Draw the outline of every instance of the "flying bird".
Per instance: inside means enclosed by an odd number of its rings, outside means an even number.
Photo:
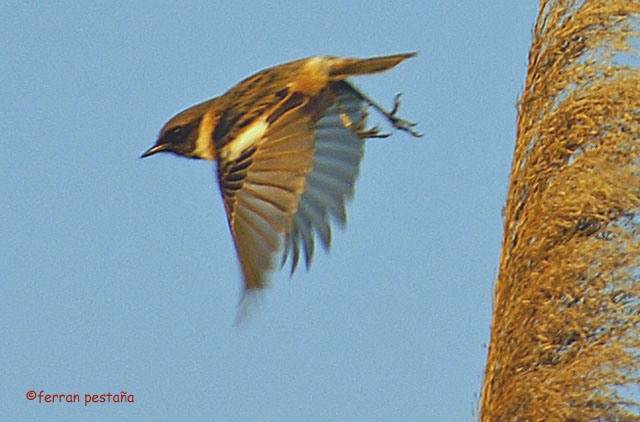
[[[293,61],[263,70],[245,79],[222,95],[191,107],[172,117],[163,127],[155,145],[142,154],[141,159],[162,151],[190,158],[217,161],[217,175],[229,225],[243,274],[245,293],[266,287],[267,273],[274,269],[277,257],[281,255],[281,265],[291,258],[291,275],[295,270],[302,254],[308,269],[314,252],[315,237],[327,251],[331,241],[331,219],[343,227],[346,223],[345,202],[352,197],[366,138],[383,138],[389,136],[377,127],[366,128],[366,119],[371,108],[380,113],[395,128],[415,136],[422,136],[414,130],[415,124],[397,117],[400,94],[395,97],[393,108],[387,111],[353,86],[346,78],[389,70],[416,52],[363,59],[320,56]]]

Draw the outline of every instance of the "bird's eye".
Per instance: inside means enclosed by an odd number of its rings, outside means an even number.
[[[181,136],[182,132],[182,127],[180,126],[178,126],[171,129],[169,133],[172,138],[178,138]]]

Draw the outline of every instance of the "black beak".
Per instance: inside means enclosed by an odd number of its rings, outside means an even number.
[[[141,155],[140,158],[144,158],[152,155],[159,152],[165,151],[167,147],[167,144],[158,144],[160,145],[155,145],[150,148]]]

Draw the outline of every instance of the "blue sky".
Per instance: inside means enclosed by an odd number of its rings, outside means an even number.
[[[0,260],[0,413],[9,420],[132,421],[215,420],[243,421],[412,420],[471,421],[480,390],[490,326],[492,292],[500,251],[503,208],[515,135],[516,101],[524,82],[531,31],[537,12],[536,2],[492,1],[328,2],[192,2],[187,6],[170,2],[113,2],[101,6],[62,2],[3,2],[0,6],[1,145]],[[400,116],[419,122],[420,140],[399,132],[385,140],[369,140],[346,231],[335,230],[331,254],[317,253],[310,271],[278,272],[245,324],[234,326],[242,283],[212,164],[165,155],[139,160],[167,119],[179,110],[224,92],[239,80],[263,68],[302,57],[324,54],[361,57],[409,51],[421,53],[388,73],[358,78],[355,84],[387,107],[397,92],[404,92]],[[78,395],[129,392],[136,403],[42,403],[25,399],[29,390]]]

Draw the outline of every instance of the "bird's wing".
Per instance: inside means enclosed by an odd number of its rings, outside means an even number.
[[[300,199],[300,204],[294,218],[294,229],[287,234],[282,259],[282,265],[291,256],[291,275],[296,271],[301,249],[303,249],[306,267],[310,266],[314,251],[314,238],[316,233],[324,249],[328,250],[331,240],[330,218],[335,219],[342,228],[346,225],[346,203],[353,195],[355,182],[358,176],[360,163],[364,152],[364,139],[357,134],[364,127],[366,115],[366,104],[346,81],[330,83],[329,87],[331,91],[327,94],[333,97],[330,105],[315,125],[315,146],[313,158],[313,168],[306,180],[306,188]]]
[[[345,202],[352,194],[363,150],[363,141],[356,132],[364,117],[363,100],[357,96],[346,82],[331,83],[317,98],[310,98],[294,93],[285,98],[261,119],[228,144],[228,158],[219,160],[218,175],[229,223],[244,276],[245,290],[263,288],[266,281],[265,274],[273,268],[273,258],[282,248],[282,240],[285,239],[284,261],[292,253],[292,272],[297,263],[301,244],[308,265],[313,254],[314,232],[318,234],[324,247],[328,247],[330,242],[329,215],[333,216],[343,225],[346,220],[344,208]]]
[[[263,121],[256,121],[255,136],[232,140],[229,144],[232,158],[219,161],[218,175],[230,227],[244,276],[245,290],[262,288],[265,284],[265,273],[273,268],[273,257],[281,248],[282,236],[293,229],[293,217],[298,207],[300,195],[304,192],[306,175],[311,171],[313,161],[314,137],[312,117],[308,109],[308,99],[299,96],[286,99],[271,110]],[[262,132],[258,131],[260,125],[267,128]],[[252,133],[249,126],[246,133]],[[239,151],[233,152],[236,145]]]

